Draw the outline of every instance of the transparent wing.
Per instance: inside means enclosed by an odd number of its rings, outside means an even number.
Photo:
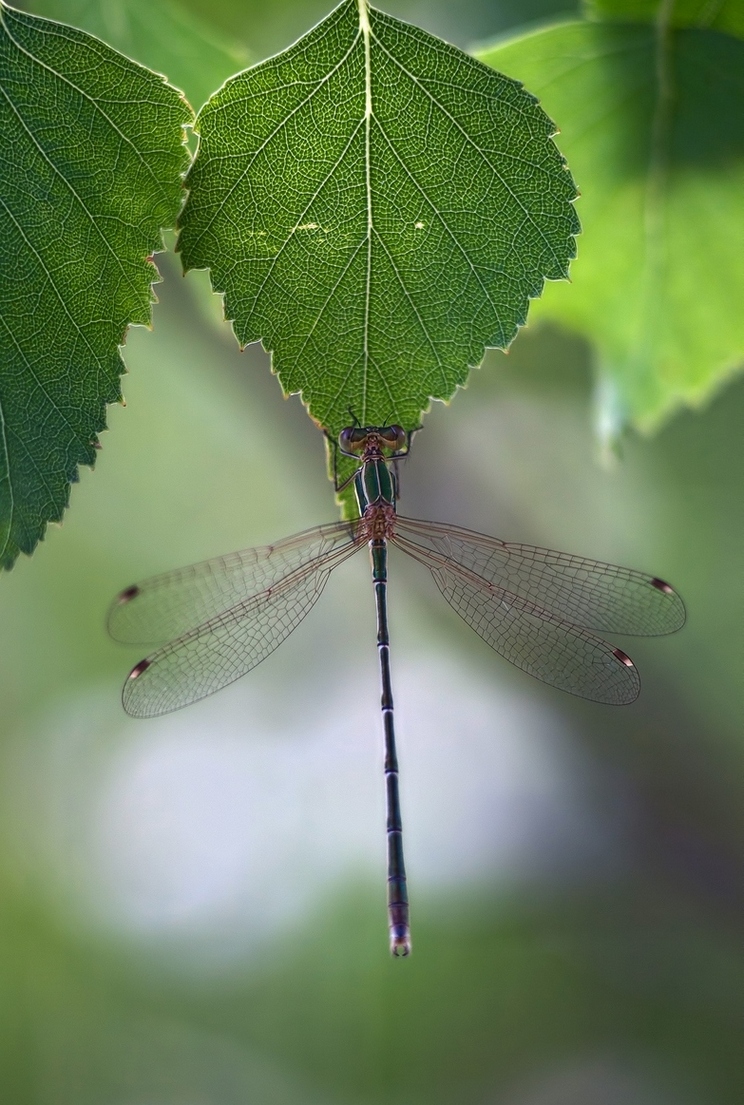
[[[244,550],[158,575],[127,588],[115,599],[108,613],[107,625],[112,638],[124,643],[154,645],[165,643],[192,631],[211,619],[275,585],[281,580],[301,567],[317,563],[339,550],[356,547],[354,527],[348,523],[339,522],[318,527],[293,536],[272,545]]]
[[[458,527],[399,517],[396,521],[396,533],[410,539],[424,555],[430,551],[458,564],[474,575],[514,595],[528,600],[571,624],[603,632],[654,636],[675,632],[685,623],[685,608],[680,596],[663,580],[637,571],[564,553],[523,544],[509,543]]]
[[[199,700],[228,685],[258,665],[292,632],[318,599],[333,568],[354,553],[364,543],[347,541],[338,548],[300,568],[275,585],[220,613],[161,648],[133,668],[123,688],[122,699],[125,710],[133,717],[152,717],[175,710]]]
[[[550,685],[583,698],[614,705],[626,704],[635,700],[640,690],[640,678],[634,664],[626,654],[587,630],[572,624],[521,597],[494,585],[430,551],[423,551],[398,533],[394,539],[396,544],[428,567],[445,599],[491,648],[520,669]]]

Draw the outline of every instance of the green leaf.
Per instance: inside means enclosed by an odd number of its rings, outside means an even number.
[[[575,186],[551,137],[554,127],[529,92],[442,41],[354,0],[347,0],[290,49],[229,81],[202,110],[197,121],[200,149],[187,181],[191,192],[182,216],[179,244],[185,269],[210,267],[214,289],[225,294],[225,309],[241,344],[263,339],[285,392],[300,392],[312,417],[334,435],[355,417],[367,425],[394,421],[415,428],[431,398],[448,400],[489,346],[506,347],[526,318],[529,298],[540,295],[545,278],[565,278],[579,225],[572,205]]]
[[[744,199],[744,42],[704,29],[659,32],[645,25],[568,23],[540,31],[481,53],[483,60],[531,84],[562,126],[561,147],[569,158],[580,187],[583,233],[570,287],[551,285],[539,306],[539,317],[557,319],[590,339],[596,344],[608,437],[627,421],[649,431],[681,404],[697,405],[706,399],[744,361]]]
[[[20,550],[29,554],[43,535],[47,521],[61,519],[79,464],[93,465],[98,432],[105,427],[105,405],[120,399],[119,377],[124,368],[118,350],[130,323],[149,324],[155,268],[148,256],[161,247],[160,227],[173,226],[182,196],[180,175],[187,161],[182,129],[191,116],[187,103],[159,77],[129,61],[101,42],[72,28],[20,13],[0,3],[0,132],[3,136],[0,164],[0,566],[11,567]]]
[[[744,4],[739,0],[585,0],[584,9],[588,17],[594,19],[646,23],[662,20],[672,27],[692,27],[705,28],[744,37]]]
[[[244,47],[223,40],[221,34],[173,0],[29,0],[33,11],[45,17],[64,20],[101,38],[122,52],[159,73],[164,73],[170,83],[183,91],[192,105],[201,105],[225,79],[250,62],[251,58]]]

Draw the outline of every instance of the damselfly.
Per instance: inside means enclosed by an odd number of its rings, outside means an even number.
[[[181,708],[223,688],[259,664],[295,629],[321,594],[332,570],[365,545],[369,545],[376,607],[387,803],[388,911],[391,953],[406,956],[411,948],[395,739],[387,608],[387,549],[388,541],[426,566],[449,605],[497,652],[524,671],[559,689],[602,703],[625,704],[635,700],[641,687],[637,669],[626,653],[597,634],[662,635],[680,629],[686,616],[682,600],[670,585],[657,577],[564,553],[503,541],[455,526],[406,518],[397,514],[397,460],[407,454],[411,436],[399,426],[353,427],[341,431],[338,450],[360,462],[353,478],[360,518],[323,525],[269,546],[242,551],[160,575],[125,589],[111,607],[108,628],[117,641],[160,646],[133,668],[123,688],[123,707],[132,716],[148,718]]]

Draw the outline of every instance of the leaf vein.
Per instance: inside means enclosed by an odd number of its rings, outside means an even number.
[[[485,286],[478,271],[454,232],[438,209],[430,199],[421,185],[401,157],[398,151],[381,125],[378,120],[379,130],[389,148],[410,181],[418,191],[442,226],[461,255],[466,262],[488,302],[492,308],[502,335],[505,339],[505,332],[501,319],[499,309],[491,297],[489,289]]]
[[[0,87],[0,91],[6,100],[32,144],[73,196],[86,216],[102,243],[113,259],[133,294],[138,298],[140,294],[121,262],[118,256],[103,233],[92,213],[71,183],[48,155],[36,138],[4,88]]]
[[[357,35],[344,56],[339,61],[336,66],[317,83],[307,97],[293,108],[277,125],[274,129],[252,153],[247,164],[215,209],[207,223],[193,241],[190,248],[196,250],[203,237],[207,234],[214,222],[222,212],[225,206],[250,171],[257,158],[276,136],[281,133],[295,115],[310,103],[315,96],[341,68],[351,55],[359,39]]]
[[[157,188],[162,199],[167,201],[167,196],[161,184],[148,161],[140,152],[133,143],[102,108],[100,103],[73,82],[37,57],[20,43],[16,39],[10,31],[3,10],[4,5],[0,4],[0,23],[12,44],[34,63],[48,72],[55,78],[67,85],[84,99],[90,103],[94,110],[98,111],[110,126],[131,149]],[[69,41],[71,36],[54,31],[50,28],[38,28],[39,33]]]
[[[400,70],[413,83],[422,90],[435,106],[447,117],[469,146],[474,150],[476,154],[491,171],[507,193],[522,210],[528,222],[532,225],[543,241],[559,270],[564,267],[553,246],[523,201],[511,187],[486,154],[474,141],[458,121],[435,96],[431,93],[423,82],[406,68],[382,43],[376,35],[375,40],[385,54]]]

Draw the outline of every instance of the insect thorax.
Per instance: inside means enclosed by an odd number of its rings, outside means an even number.
[[[395,490],[393,478],[387,463],[382,456],[366,459],[357,473],[354,482],[360,515],[364,517],[370,507],[385,506],[391,507],[395,512]]]

